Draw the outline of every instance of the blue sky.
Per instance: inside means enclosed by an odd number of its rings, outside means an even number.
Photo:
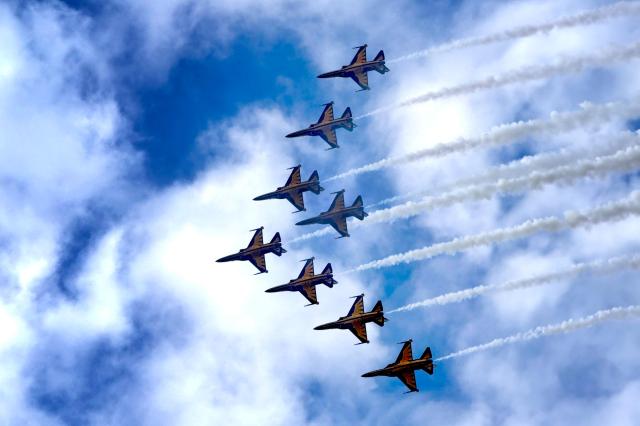
[[[585,160],[602,154],[617,135],[635,127],[627,115],[563,132],[527,135],[497,147],[485,147],[323,183],[324,193],[306,195],[307,212],[293,215],[287,202],[251,200],[285,183],[289,167],[301,163],[303,179],[317,169],[322,179],[371,162],[486,133],[499,124],[549,117],[554,111],[577,111],[582,103],[636,101],[637,58],[540,79],[391,110],[359,120],[354,132],[337,131],[341,149],[328,151],[320,138],[284,139],[284,135],[316,121],[325,102],[334,101],[337,115],[349,105],[355,117],[421,94],[521,68],[631,45],[640,36],[633,16],[393,63],[388,74],[370,73],[371,91],[358,93],[349,79],[318,80],[315,75],[349,62],[357,45],[368,42],[370,58],[381,48],[389,60],[445,42],[545,22],[610,3],[605,1],[373,2],[336,6],[330,2],[146,0],[98,2],[45,1],[0,4],[0,204],[0,323],[0,424],[155,424],[423,424],[425,419],[453,425],[632,424],[637,417],[640,383],[635,322],[621,321],[441,362],[433,376],[417,372],[419,394],[403,395],[404,385],[392,378],[363,379],[359,375],[392,362],[401,348],[395,343],[412,338],[416,357],[429,345],[436,357],[528,329],[640,301],[633,270],[582,276],[530,289],[500,293],[453,304],[390,314],[385,328],[369,325],[370,345],[357,345],[349,332],[312,330],[314,326],[347,314],[353,295],[364,293],[366,310],[380,299],[387,309],[485,283],[501,283],[566,269],[572,264],[637,253],[639,220],[633,216],[588,227],[534,235],[404,265],[349,274],[343,272],[374,259],[571,210],[583,210],[628,196],[638,186],[637,164],[607,173],[459,202],[396,221],[350,227],[352,238],[335,240],[333,235],[292,243],[292,239],[320,227],[297,228],[293,223],[328,208],[334,191],[345,188],[347,204],[362,193],[365,205],[406,192],[429,191],[437,194],[507,163],[568,149]],[[316,256],[316,271],[332,262],[338,286],[318,289],[320,306],[305,307],[301,295],[263,292],[298,275],[301,259]],[[269,274],[254,276],[251,264],[213,262],[247,244],[251,229],[264,225],[266,240],[279,230],[288,254],[267,257]]]

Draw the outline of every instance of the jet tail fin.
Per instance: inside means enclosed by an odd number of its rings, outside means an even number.
[[[383,61],[375,66],[375,69],[378,73],[383,74],[391,70],[384,64],[385,58],[383,50],[379,50],[381,51],[378,53],[374,59],[374,63],[376,61]]]
[[[353,129],[357,126],[353,123],[352,118],[352,113],[350,107],[347,107],[341,117],[341,119],[345,119],[347,120],[342,123],[342,127],[349,131],[353,131]]]
[[[318,194],[323,190],[324,190],[324,188],[320,186],[319,179],[319,175],[316,169],[312,173],[309,178],[309,182],[311,183],[310,189],[313,193]]]
[[[322,272],[322,274],[332,274],[333,272],[331,263],[328,263],[325,267]]]
[[[353,215],[360,220],[362,220],[369,215],[364,211],[363,206],[363,200],[361,196],[359,195],[354,202],[352,206],[352,207],[357,208],[361,208]]]
[[[281,241],[281,238],[279,232],[276,232],[270,243],[272,244],[274,243],[278,243],[278,245],[273,249],[273,253],[277,255],[277,256],[281,256],[282,254],[288,252],[280,245]]]
[[[274,236],[270,242],[271,243],[279,243],[281,242],[281,238],[279,232],[276,232]]]
[[[383,327],[386,320],[383,315],[382,313],[383,311],[383,306],[381,301],[379,300],[374,306],[371,312],[378,313],[382,314],[376,317],[373,321],[376,324]]]
[[[420,358],[421,359],[431,359],[432,357],[432,353],[430,347],[427,347],[424,352]]]

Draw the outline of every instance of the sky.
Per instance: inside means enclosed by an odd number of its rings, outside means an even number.
[[[401,59],[407,55],[457,40],[508,32],[613,4],[594,0],[443,1],[295,2],[287,0],[195,0],[28,1],[0,1],[0,255],[0,425],[245,425],[424,424],[425,420],[452,425],[635,424],[639,415],[640,375],[638,319],[627,319],[444,360],[437,364],[434,376],[416,372],[420,392],[409,394],[398,379],[360,377],[395,360],[402,340],[412,339],[416,357],[429,345],[436,358],[503,337],[620,306],[640,304],[636,266],[561,276],[545,285],[494,293],[459,302],[388,313],[404,305],[484,284],[501,284],[564,271],[576,264],[636,255],[640,249],[637,192],[640,164],[634,141],[640,122],[635,112],[601,114],[555,130],[526,132],[491,143],[333,180],[328,178],[372,162],[498,133],[529,120],[562,121],[562,115],[620,103],[639,104],[638,51],[612,55],[639,42],[638,11],[584,24]],[[577,214],[630,199],[630,211],[597,222],[528,234],[377,269],[354,271],[359,265],[400,253],[550,217],[574,220]],[[406,196],[391,206],[446,194],[456,200],[380,221],[349,222],[351,238],[335,239],[333,234],[302,239],[321,226],[297,227],[294,222],[328,209],[334,191],[343,189],[347,205],[361,194],[367,207],[393,196]],[[367,311],[380,299],[390,321],[381,328],[368,324],[369,344],[360,346],[348,331],[316,331],[312,328],[347,314],[354,296],[363,293]],[[349,105],[359,126],[352,132],[338,130],[339,149],[329,150],[320,138],[287,139],[283,136],[317,121],[324,103],[333,101],[337,115]],[[318,288],[319,305],[307,307],[300,294],[263,292],[298,276],[303,259],[314,256],[317,272],[331,261],[338,285]],[[370,91],[358,92],[356,83],[346,79],[316,79],[317,75],[349,63],[356,47],[367,42],[370,59],[383,48],[391,72],[369,74]],[[317,169],[325,192],[305,195],[306,212],[293,215],[288,202],[251,200],[284,184],[291,167],[301,163],[303,179]],[[268,274],[255,275],[249,262],[215,263],[216,259],[245,247],[258,226],[264,226],[266,241],[279,231],[287,254],[267,257]],[[480,81],[485,83],[425,102],[407,100]],[[604,157],[624,155],[614,166]]]

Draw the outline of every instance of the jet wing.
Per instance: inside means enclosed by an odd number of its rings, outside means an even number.
[[[330,212],[336,210],[341,210],[345,208],[344,195],[344,191],[340,191],[338,192],[337,192],[332,203],[329,208],[328,212]]]
[[[289,202],[300,211],[305,210],[304,201],[303,196],[301,191],[293,191],[286,194],[286,197]]]
[[[314,286],[306,286],[304,287],[303,287],[299,290],[302,295],[312,304],[318,304],[317,298],[316,287]]]
[[[361,343],[368,343],[367,333],[365,324],[362,322],[358,321],[350,324],[349,330],[359,339]]]
[[[319,132],[319,136],[326,142],[330,145],[332,149],[338,147],[337,136],[335,130],[332,128],[327,128],[325,129],[324,129]]]
[[[367,73],[362,71],[357,71],[359,72],[355,72],[351,73],[350,77],[364,90],[368,90],[369,89],[368,82],[368,75]]]
[[[415,370],[408,370],[398,375],[399,379],[409,388],[411,392],[417,392],[418,390],[416,382],[415,374]]]
[[[291,185],[296,185],[301,183],[301,166],[297,166],[295,167],[294,167],[292,172],[289,177],[285,185],[285,187],[287,187]]]
[[[350,64],[350,65],[359,64],[366,62],[366,45],[360,47],[354,56]]]
[[[305,264],[298,277],[298,279],[305,278],[309,278],[314,276],[314,263],[312,258],[307,260]]]
[[[405,342],[394,364],[397,364],[401,362],[405,362],[413,360],[411,341],[406,341],[408,342]],[[414,378],[414,382],[415,384],[415,380]]]
[[[264,254],[254,254],[249,256],[248,260],[262,273],[263,273],[267,272],[265,256]]]
[[[347,317],[353,316],[355,314],[362,314],[364,313],[364,309],[363,296],[361,295],[362,296],[357,296],[355,301],[347,315]]]
[[[324,123],[329,122],[334,120],[334,118],[333,103],[327,103],[317,123]]]
[[[346,217],[339,217],[332,219],[329,223],[329,225],[333,227],[342,237],[347,237],[349,236],[347,224]]]
[[[255,248],[260,247],[264,245],[263,240],[263,230],[264,229],[261,228],[257,229],[250,242],[247,248]]]

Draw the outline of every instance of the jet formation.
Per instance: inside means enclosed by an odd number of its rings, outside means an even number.
[[[334,193],[336,195],[331,205],[327,211],[321,213],[317,216],[300,221],[295,225],[322,224],[327,224],[333,227],[341,236],[337,238],[349,237],[348,229],[346,219],[349,217],[355,217],[360,220],[364,220],[368,215],[364,210],[362,197],[358,195],[353,204],[349,207],[345,207],[344,196],[345,189]]]
[[[366,323],[373,322],[382,327],[387,320],[384,316],[382,302],[378,301],[370,312],[365,312],[364,307],[364,293],[358,296],[354,296],[355,300],[351,308],[346,316],[341,317],[336,321],[321,325],[314,328],[316,330],[339,329],[346,329],[350,331],[361,341],[357,344],[369,343],[367,336]]]
[[[384,316],[382,301],[378,301],[369,313],[364,310],[364,293],[357,296],[346,316],[339,317],[336,321],[316,326],[314,330],[341,329],[351,331],[361,344],[369,343],[366,324],[372,322],[381,327],[388,321]],[[434,364],[429,346],[420,358],[413,359],[411,344],[412,340],[404,341],[402,349],[395,362],[381,369],[365,373],[362,377],[386,376],[397,377],[409,388],[409,392],[418,392],[414,370],[422,369],[431,375],[434,371]],[[267,289],[266,293],[287,292],[300,292],[309,303],[304,306],[319,305],[316,286],[323,285],[332,288],[337,282],[333,277],[333,269],[329,262],[319,275],[314,272],[314,257],[307,259],[298,277],[284,284]],[[340,238],[349,236],[346,218],[353,217],[362,220],[369,215],[364,211],[362,196],[358,195],[351,206],[345,207],[344,189],[337,192],[328,210],[314,217],[300,221],[295,225],[327,224],[333,227],[339,234]],[[279,187],[274,191],[255,197],[255,201],[274,199],[286,199],[298,210],[294,213],[306,211],[303,193],[308,192],[318,194],[324,190],[320,183],[318,172],[314,170],[307,181],[301,180],[301,164],[291,168],[291,173],[284,186]],[[339,118],[334,117],[333,101],[326,104],[318,121],[307,128],[286,135],[287,138],[306,136],[319,136],[330,146],[329,150],[339,147],[336,130],[341,128],[351,131],[356,127],[349,106]],[[280,256],[287,251],[282,246],[280,235],[277,231],[269,243],[265,244],[263,240],[263,226],[254,230],[255,232],[248,246],[237,253],[220,258],[216,262],[249,261],[260,271],[255,275],[267,272],[265,254],[272,253]],[[374,71],[383,74],[389,71],[385,64],[385,57],[382,49],[371,62],[366,59],[366,44],[359,47],[351,63],[337,70],[321,74],[317,78],[345,77],[353,79],[364,90],[369,90],[368,71]]]
[[[342,128],[352,132],[356,126],[353,122],[351,110],[348,106],[339,119],[334,119],[333,102],[324,104],[324,109],[319,119],[316,123],[312,124],[306,129],[300,130],[286,135],[287,138],[291,138],[303,136],[320,136],[330,146],[329,150],[339,148],[335,129]]]
[[[314,258],[310,258],[305,261],[305,265],[297,278],[289,281],[289,283],[277,286],[266,290],[266,292],[270,293],[286,291],[295,292],[300,292],[309,302],[307,306],[319,304],[317,297],[316,286],[323,284],[331,289],[337,282],[333,277],[332,265],[328,263],[320,274],[314,274]]]
[[[307,181],[301,182],[301,165],[294,166],[290,175],[284,186],[278,187],[275,191],[258,196],[253,199],[256,201],[274,199],[286,199],[296,208],[298,212],[306,210],[304,203],[303,193],[309,191],[318,194],[325,189],[320,185],[318,172],[314,170]]]
[[[342,66],[341,69],[320,74],[317,78],[331,78],[336,77],[351,78],[360,86],[361,90],[370,90],[368,80],[368,72],[375,70],[382,75],[391,70],[385,66],[385,55],[381,49],[372,61],[367,61],[366,54],[367,44],[353,48],[358,50],[350,64]]]

